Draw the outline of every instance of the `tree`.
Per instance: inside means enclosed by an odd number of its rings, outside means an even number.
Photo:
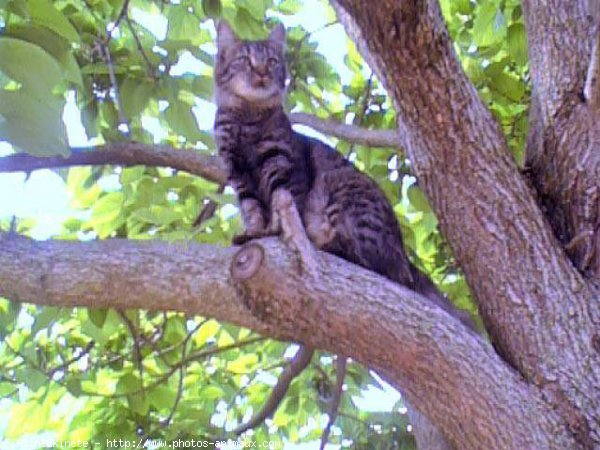
[[[597,2],[554,0],[543,4],[531,1],[397,1],[331,0],[338,18],[374,73],[370,73],[351,42],[344,61],[351,74],[346,83],[316,51],[311,34],[299,26],[288,27],[291,75],[289,107],[301,112],[293,119],[340,138],[336,146],[378,181],[397,209],[409,254],[458,305],[473,311],[471,298],[477,306],[489,342],[412,292],[330,255],[318,253],[316,273],[299,270],[297,255],[277,239],[260,240],[242,248],[225,247],[240,224],[227,205],[232,203],[210,134],[198,127],[191,110],[198,98],[210,99],[211,63],[207,26],[213,17],[225,16],[244,38],[265,36],[264,15],[297,14],[300,4],[293,0],[253,2],[185,1],[179,3],[7,1],[2,6],[0,136],[24,152],[0,158],[2,172],[60,166],[77,206],[90,214],[67,222],[61,239],[39,242],[13,234],[30,232],[31,223],[16,220],[0,244],[0,294],[10,301],[3,302],[0,392],[15,399],[6,436],[51,429],[61,437],[93,439],[136,435],[165,439],[222,435],[261,407],[269,390],[256,369],[278,373],[285,345],[256,335],[301,343],[352,358],[336,424],[356,448],[391,448],[408,443],[398,413],[378,416],[352,411],[352,395],[374,380],[358,361],[384,377],[441,432],[433,448],[600,449],[600,154],[599,87],[600,17]],[[300,427],[328,408],[328,394],[335,389],[332,357],[321,356],[293,384],[270,425],[256,428],[256,439],[318,440],[323,425]],[[66,146],[60,118],[67,91],[75,90],[89,135],[102,144],[89,151]],[[146,11],[168,19],[167,35],[156,37],[143,26]],[[69,406],[79,400],[82,409],[56,422],[50,412],[59,398]],[[177,62],[182,55],[196,57],[199,75],[177,74]],[[152,117],[160,122],[162,135],[152,135],[147,124]],[[379,422],[380,433],[356,425]],[[90,231],[97,241],[80,242]],[[107,188],[107,177],[120,183]]]

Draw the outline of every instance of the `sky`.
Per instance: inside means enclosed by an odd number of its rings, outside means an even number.
[[[0,174],[0,220],[15,216],[19,218],[33,218],[37,221],[31,235],[36,239],[46,239],[60,232],[62,223],[65,219],[82,214],[70,207],[69,195],[63,180],[58,174],[49,170],[39,170],[32,172],[27,180],[24,173]],[[305,0],[303,8],[298,14],[291,16],[280,16],[284,23],[288,27],[300,24],[309,31],[318,30],[310,37],[319,44],[317,49],[338,72],[343,82],[348,83],[352,75],[343,62],[346,51],[345,33],[341,24],[324,27],[327,23],[327,16],[322,3],[318,0]],[[80,112],[76,106],[74,94],[69,94],[63,116],[70,146],[85,146],[94,145],[93,140],[89,140],[82,125]],[[385,390],[370,388],[364,392],[362,398],[355,398],[355,402],[362,409],[374,411],[390,411],[400,397],[398,393],[382,381]],[[166,36],[166,21],[134,9],[132,12],[137,20],[159,38]],[[211,131],[216,107],[209,102],[199,100],[194,110],[200,129]],[[189,54],[182,57],[177,65],[172,68],[172,76],[187,72],[200,74],[203,64]],[[144,127],[153,133],[157,142],[161,140],[162,133],[157,120],[146,117],[142,122]],[[0,140],[0,157],[12,153],[10,145]],[[285,446],[294,450],[306,450],[314,448],[315,443],[305,445]],[[298,131],[323,137],[304,126]],[[0,423],[6,422],[1,411],[6,408],[0,407]],[[339,448],[339,446],[329,445],[328,450]],[[214,28],[211,24],[209,31],[214,35]],[[214,52],[214,47],[204,49]],[[0,450],[4,447],[0,439]],[[0,426],[0,438],[2,434],[2,426]]]

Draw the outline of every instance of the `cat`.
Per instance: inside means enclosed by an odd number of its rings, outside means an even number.
[[[468,313],[456,310],[427,277],[410,262],[404,251],[400,228],[391,205],[377,184],[334,149],[320,141],[295,132],[283,108],[287,74],[284,56],[285,44],[285,29],[280,25],[276,26],[265,41],[246,41],[239,39],[225,20],[217,25],[217,53],[214,76],[217,109],[214,128],[219,154],[226,163],[229,175],[228,182],[236,190],[245,231],[233,239],[238,245],[250,239],[279,234],[271,209],[273,193],[280,188],[288,190],[302,219],[308,237],[316,247],[373,271],[420,293],[473,329]],[[274,412],[294,376],[289,374],[284,382],[278,383],[265,407],[248,422],[233,430],[236,435],[256,426]],[[298,374],[310,361],[313,349],[303,346],[291,364]],[[341,373],[346,359],[338,358]],[[335,418],[332,410],[330,420]]]
[[[219,153],[226,163],[229,173],[229,182],[237,194],[245,232],[233,239],[236,244],[247,240],[277,233],[270,222],[271,217],[270,208],[273,192],[280,187],[287,189],[292,195],[309,237],[316,247],[373,271],[420,293],[454,315],[461,316],[437,290],[431,281],[410,262],[405,253],[400,228],[392,207],[378,185],[335,150],[320,141],[295,132],[283,108],[287,73],[284,56],[285,42],[285,29],[280,25],[276,26],[265,41],[243,41],[236,36],[227,22],[220,20],[217,31],[217,58],[215,66],[215,90],[217,109],[215,121],[215,132]]]

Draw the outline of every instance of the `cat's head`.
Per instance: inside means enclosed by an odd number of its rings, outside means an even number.
[[[282,104],[285,91],[286,72],[284,56],[285,40],[285,28],[281,25],[276,26],[265,41],[243,41],[237,37],[227,22],[221,20],[217,27],[217,47],[218,51],[214,75],[217,106],[238,108],[250,105],[260,108],[270,108]]]

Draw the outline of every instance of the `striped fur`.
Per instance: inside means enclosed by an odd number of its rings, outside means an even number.
[[[215,75],[217,106],[215,129],[219,152],[228,165],[231,185],[236,189],[245,226],[245,233],[237,238],[236,242],[279,232],[270,226],[271,197],[275,189],[282,187],[291,192],[309,237],[316,246],[422,293],[434,302],[467,323],[469,319],[453,310],[446,299],[437,291],[431,281],[411,264],[404,252],[401,233],[392,207],[376,183],[357,169],[337,152],[319,141],[294,132],[282,106],[285,92],[284,29],[277,27],[266,40],[253,42],[239,40],[224,21],[218,27],[218,55]]]

